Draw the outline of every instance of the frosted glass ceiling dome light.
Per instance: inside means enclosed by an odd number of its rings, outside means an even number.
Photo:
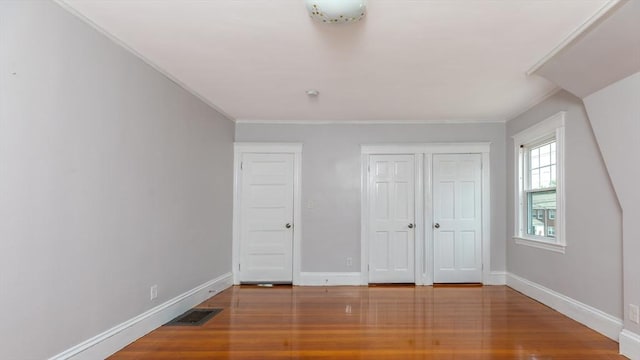
[[[325,23],[350,23],[359,21],[366,15],[366,7],[365,0],[305,0],[307,8],[312,18]]]

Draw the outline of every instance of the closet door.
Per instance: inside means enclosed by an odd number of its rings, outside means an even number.
[[[481,154],[453,154],[449,155],[433,155],[433,201],[434,283],[477,283],[482,282],[482,212],[481,181],[482,175]]]
[[[415,283],[415,268],[414,264],[415,254],[415,198],[414,155],[372,155],[370,158],[369,171],[370,205],[370,222],[371,226],[369,264],[369,283]]]

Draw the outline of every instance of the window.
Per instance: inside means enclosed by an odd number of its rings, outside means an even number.
[[[563,233],[564,227],[561,221],[564,217],[562,212],[563,206],[562,178],[563,170],[564,112],[560,112],[534,126],[519,133],[514,136],[515,154],[515,180],[516,184],[515,223],[515,233],[514,238],[517,244],[527,245],[559,252],[563,252],[566,245]]]
[[[525,200],[527,204],[525,211],[527,220],[527,234],[532,235],[546,237],[548,232],[547,230],[548,224],[545,214],[547,211],[556,210],[556,185],[557,181],[556,176],[556,141],[555,137],[546,139],[537,144],[529,145],[522,145],[524,159],[523,166],[525,166],[524,192]]]
[[[547,236],[551,237],[555,237],[555,227],[553,226],[548,226],[547,232]]]

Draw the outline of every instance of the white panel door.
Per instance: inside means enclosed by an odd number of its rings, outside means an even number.
[[[481,226],[482,220],[481,207],[481,154],[453,154],[451,155],[433,155],[433,208],[434,220],[433,224],[434,244],[434,283],[471,283],[482,282],[482,237]]]
[[[294,154],[270,154],[244,153],[242,157],[241,184],[240,247],[240,262],[239,277],[241,282],[292,282],[293,266],[293,234],[294,228],[293,209],[294,189],[293,185],[294,177]]]
[[[371,155],[369,169],[370,209],[370,220],[371,230],[369,238],[369,283],[415,283],[414,257],[414,219],[415,213],[414,202],[414,155]]]

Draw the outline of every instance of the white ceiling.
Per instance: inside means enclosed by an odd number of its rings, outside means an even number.
[[[368,0],[365,20],[355,24],[330,25],[316,22],[309,17],[303,0],[140,0],[116,1],[61,0],[67,6],[177,81],[235,120],[267,121],[504,121],[532,106],[555,89],[553,84],[536,75],[527,76],[526,72],[611,0]],[[308,89],[320,90],[319,98],[311,99],[304,92]]]

